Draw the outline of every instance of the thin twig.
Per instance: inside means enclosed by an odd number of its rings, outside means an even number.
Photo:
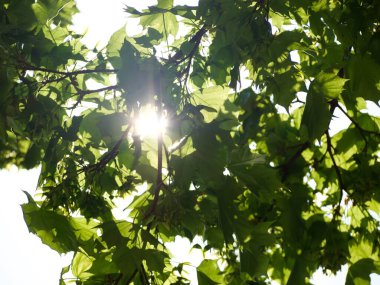
[[[142,263],[141,262],[140,269],[140,275],[142,283],[143,284],[149,285],[150,281],[149,283],[149,279],[147,275],[144,267]]]
[[[167,28],[166,27],[165,15],[166,14],[162,13],[163,23],[164,30],[166,41],[167,47],[167,51],[169,55],[170,52],[168,38]]]
[[[337,176],[339,188],[339,201],[334,211],[334,219],[337,214],[339,214],[340,210],[340,206],[343,196],[343,192],[345,188],[344,185],[342,176],[339,168],[335,160],[335,159],[332,149],[333,151],[333,147],[331,141],[331,137],[327,130],[325,133],[327,140],[327,151],[332,161],[334,168],[335,172]]]
[[[182,51],[180,50],[173,55],[173,56],[168,59],[167,64],[170,64],[168,65],[175,63],[175,64],[179,64],[190,58],[194,56],[195,52],[197,49],[202,38],[207,31],[206,26],[203,26],[188,42],[192,43],[196,43],[195,44],[192,49],[187,55],[183,55]]]
[[[203,36],[207,31],[204,25],[195,35],[191,40],[192,41],[194,41],[194,45],[192,49],[186,57],[188,60],[187,66],[186,67],[183,73],[185,75],[184,84],[185,87],[189,76],[191,64],[195,55],[195,54],[198,49]]]
[[[25,63],[21,63],[21,67],[20,65],[19,68],[26,71],[39,71],[49,73],[58,74],[66,76],[75,76],[81,74],[101,73],[115,73],[119,71],[116,69],[101,69],[87,70],[89,69],[84,70],[70,71],[72,72],[66,71],[62,71],[51,69],[34,66]]]
[[[132,274],[130,278],[127,280],[126,285],[129,285],[131,283],[138,271],[138,269],[135,269],[135,270]]]
[[[372,135],[380,136],[380,132],[372,131],[363,129],[354,119],[350,116],[349,115],[340,105],[336,106],[341,110],[344,115],[351,121],[354,126],[358,129],[362,136],[365,141],[366,139],[363,133],[374,134]]]
[[[290,159],[285,163],[279,166],[279,168],[281,168],[283,170],[282,181],[284,181],[289,171],[289,167],[302,155],[303,151],[305,151],[310,145],[310,143],[309,142],[305,142],[300,145],[298,149]]]
[[[119,139],[109,152],[106,153],[100,160],[100,161],[92,165],[86,166],[83,169],[83,171],[88,172],[96,171],[103,168],[110,161],[115,158],[118,153],[121,144],[124,140],[125,138],[128,134],[131,127],[131,125],[128,125],[127,129],[124,131]]]
[[[151,214],[155,212],[158,202],[160,192],[162,185],[163,187],[162,174],[162,170],[163,152],[162,150],[163,146],[163,142],[162,133],[160,133],[158,139],[157,138],[158,152],[158,161],[157,172],[156,185],[154,191],[154,196],[151,207],[150,208],[145,214],[143,218],[143,220],[144,220],[150,216]]]
[[[87,90],[83,90],[79,89],[77,85],[73,84],[74,89],[76,90],[79,96],[76,102],[73,106],[68,108],[69,109],[75,109],[82,101],[85,95],[106,91],[109,91],[118,89],[119,87],[118,85],[114,85],[101,88],[97,89]]]
[[[62,76],[57,78],[53,78],[44,80],[41,82],[40,83],[44,85],[46,85],[50,83],[59,82],[71,76],[69,75],[64,75]]]
[[[162,131],[160,131],[157,138],[157,172],[156,185],[154,191],[154,196],[151,207],[150,208],[145,214],[143,218],[143,220],[144,220],[150,216],[151,214],[155,212],[157,206],[161,188],[163,185],[162,173],[163,161],[163,136]],[[161,120],[162,112],[162,104],[163,106],[162,98],[163,90],[161,82],[160,80],[160,91],[158,95],[158,102],[156,102],[157,106],[158,120]],[[150,224],[149,227],[150,229]]]

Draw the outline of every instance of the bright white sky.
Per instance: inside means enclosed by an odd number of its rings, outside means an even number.
[[[13,168],[8,171],[0,171],[0,179],[1,183],[0,194],[0,227],[2,231],[0,238],[1,255],[0,262],[0,285],[19,285],[23,284],[34,285],[48,285],[57,284],[61,268],[69,264],[71,256],[62,256],[41,243],[39,238],[29,233],[23,219],[21,208],[19,205],[27,201],[22,189],[34,194],[38,177],[38,170],[22,171]],[[123,8],[125,4],[135,7],[139,9],[157,3],[153,0],[78,0],[78,8],[82,11],[73,19],[77,31],[82,32],[89,27],[85,39],[86,43],[92,46],[97,44],[104,45],[113,32],[125,24],[126,18]],[[191,244],[187,239],[177,239],[177,245],[170,245],[170,250],[176,253],[175,259],[181,263],[189,259]],[[345,273],[330,277],[325,276],[319,271],[315,276],[314,283],[319,284],[343,285]],[[191,253],[194,264],[198,265],[202,257],[200,251],[196,250]],[[180,0],[175,2],[176,4],[197,3],[197,1]],[[192,277],[195,273],[195,269],[188,268]],[[376,278],[375,284],[380,284],[380,278]],[[131,21],[131,25],[136,23]]]

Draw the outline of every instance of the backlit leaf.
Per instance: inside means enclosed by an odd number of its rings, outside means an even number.
[[[328,128],[330,122],[331,116],[328,106],[327,102],[322,93],[315,91],[313,86],[315,82],[312,82],[310,88],[311,89],[309,92],[306,99],[306,103],[304,111],[302,118],[301,125],[306,127],[309,139],[319,139],[322,135]]]
[[[316,93],[320,93],[322,94],[326,97],[330,99],[335,99],[339,97],[343,90],[343,86],[344,86],[347,79],[345,79],[341,78],[334,74],[321,72],[317,76],[313,82],[313,87]]]

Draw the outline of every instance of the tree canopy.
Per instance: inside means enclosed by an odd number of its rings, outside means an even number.
[[[83,35],[74,33],[70,23],[77,10],[74,0],[4,0],[0,9],[0,168],[12,165],[28,169],[41,165],[39,183],[40,195],[36,199],[30,196],[22,207],[29,230],[39,236],[43,242],[59,253],[75,252],[71,265],[63,269],[59,284],[187,284],[186,264],[175,262],[165,244],[180,236],[191,239],[201,237],[203,242],[194,246],[208,254],[196,269],[198,284],[269,284],[273,279],[281,284],[310,284],[310,277],[318,268],[335,273],[348,264],[347,285],[370,284],[370,273],[380,274],[380,242],[379,227],[380,199],[380,119],[367,111],[367,104],[380,104],[380,2],[375,0],[290,0],[284,1],[254,0],[200,0],[197,6],[173,5],[173,0],[159,0],[157,4],[142,11],[126,5],[125,12],[139,20],[143,32],[129,37],[123,27],[114,33],[105,48],[88,48],[81,41]],[[169,123],[166,129],[153,138],[139,135],[135,120],[148,106]],[[330,126],[337,115],[351,122],[341,130],[335,132]],[[120,199],[130,201],[121,218],[114,213]],[[66,277],[69,270],[75,279]]]

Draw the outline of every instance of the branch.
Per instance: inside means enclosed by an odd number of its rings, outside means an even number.
[[[157,171],[156,186],[154,190],[154,196],[151,207],[150,208],[144,215],[143,220],[144,220],[150,216],[156,209],[161,188],[163,186],[162,175],[162,169],[163,153],[162,148],[163,150],[163,142],[162,133],[160,133],[158,139],[157,138],[158,152],[158,164]]]
[[[340,170],[335,160],[335,159],[332,149],[333,151],[333,146],[332,146],[330,134],[329,134],[327,130],[325,133],[327,140],[327,151],[332,161],[336,175],[337,175],[338,183],[340,191],[339,194],[339,201],[334,211],[334,218],[340,211],[340,206],[343,196],[343,191],[345,188],[341,174]]]
[[[191,65],[195,54],[199,47],[201,40],[203,36],[207,31],[205,28],[205,26],[203,26],[194,36],[189,42],[194,41],[194,45],[192,49],[186,57],[185,59],[188,59],[188,62],[186,67],[182,74],[185,74],[184,84],[185,86],[188,79]]]
[[[100,160],[100,161],[92,165],[86,166],[83,169],[83,171],[87,172],[87,173],[101,169],[110,161],[115,158],[118,153],[121,143],[122,143],[129,132],[131,125],[129,125],[125,131],[124,131],[119,139],[109,152],[106,153]]]
[[[174,56],[169,58],[167,62],[167,64],[172,64],[174,63],[179,64],[183,62],[187,59],[193,57],[196,51],[197,47],[198,47],[203,36],[207,31],[205,24],[189,41],[190,42],[194,42],[195,44],[192,49],[187,55],[183,55],[182,51],[180,49],[176,54],[175,52]]]
[[[185,86],[189,76],[189,73],[192,61],[198,49],[203,36],[205,35],[208,30],[207,30],[205,24],[201,29],[197,31],[195,35],[189,40],[190,43],[194,43],[193,47],[192,48],[188,54],[184,55],[181,50],[175,53],[173,57],[169,57],[169,58],[166,63],[166,64],[171,65],[169,64],[174,64],[178,65],[188,60],[188,61],[184,70],[179,72],[179,79],[181,79],[185,74],[185,80],[184,78]]]
[[[144,267],[142,263],[141,262],[140,269],[140,279],[143,285],[148,285],[150,284],[149,279],[147,275]]]
[[[378,136],[380,136],[380,132],[372,131],[363,129],[351,116],[349,116],[347,112],[339,105],[337,106],[342,112],[352,123],[359,131],[361,135],[365,141],[367,143],[366,139],[364,135],[364,133],[372,134]]]
[[[83,90],[81,89],[72,81],[74,89],[76,90],[79,96],[76,103],[71,107],[68,109],[74,109],[80,104],[84,97],[84,96],[89,94],[101,92],[105,91],[109,91],[118,89],[119,87],[118,85],[114,85],[101,88],[97,89],[89,90]]]
[[[289,167],[302,155],[303,151],[307,149],[308,148],[310,144],[309,142],[304,142],[306,143],[301,144],[298,149],[290,159],[285,163],[279,166],[279,168],[283,169],[282,181],[284,181],[288,172],[289,172]]]
[[[127,280],[126,285],[129,285],[132,281],[136,275],[138,271],[138,269],[135,269],[130,278]]]
[[[62,71],[45,68],[30,65],[30,64],[21,61],[19,67],[23,72],[28,71],[38,71],[62,75],[61,77],[55,78],[45,80],[38,83],[42,83],[44,85],[51,83],[58,82],[63,80],[69,78],[74,88],[79,96],[76,103],[68,109],[74,109],[80,104],[83,99],[85,95],[105,91],[109,91],[117,89],[120,86],[114,85],[92,90],[83,90],[78,87],[78,83],[76,81],[75,76],[82,74],[103,73],[115,73],[119,71],[116,69],[105,69],[83,70],[79,70],[68,72],[70,71]]]
[[[58,82],[63,80],[71,76],[69,75],[64,75],[62,76],[57,78],[47,79],[41,82],[44,85],[51,83]]]
[[[115,73],[119,71],[116,69],[104,69],[84,70],[80,70],[68,72],[69,71],[62,71],[51,69],[34,66],[21,62],[19,68],[25,71],[38,71],[56,74],[58,74],[66,76],[75,76],[81,74],[101,73]]]

